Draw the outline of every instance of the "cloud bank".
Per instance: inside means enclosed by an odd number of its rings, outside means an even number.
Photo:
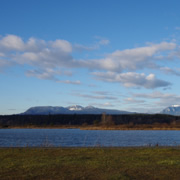
[[[169,73],[180,76],[179,71],[176,71],[165,66],[161,66],[156,62],[163,61],[170,52],[176,49],[177,44],[170,42],[162,42],[158,44],[150,44],[150,43],[143,47],[139,47],[131,49],[117,50],[104,56],[104,58],[98,59],[76,59],[72,56],[74,52],[87,51],[94,51],[102,46],[109,44],[109,40],[101,38],[93,46],[86,46],[79,44],[73,44],[68,41],[61,39],[57,39],[53,41],[47,41],[31,37],[25,42],[21,37],[14,35],[6,35],[5,37],[1,36],[0,43],[0,70],[14,65],[28,65],[29,69],[25,72],[26,76],[39,78],[40,79],[46,79],[68,84],[81,84],[80,80],[71,81],[62,79],[61,77],[68,76],[67,71],[71,74],[74,69],[80,70],[83,69],[92,71],[90,74],[97,80],[106,82],[119,83],[126,87],[134,87],[151,89],[170,86],[171,83],[156,77],[154,73],[145,74],[143,71],[147,69],[157,69],[164,73]],[[179,54],[177,51],[176,55],[178,58]]]

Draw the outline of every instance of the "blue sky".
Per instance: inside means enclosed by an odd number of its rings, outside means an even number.
[[[153,0],[149,1],[143,0],[76,0],[77,1],[69,0],[33,0],[29,1],[25,0],[0,0],[0,7],[0,114],[11,114],[23,112],[30,107],[35,106],[69,106],[77,104],[83,106],[87,106],[91,105],[96,107],[141,112],[158,112],[169,105],[180,104],[179,82],[180,76],[180,1],[176,0]]]

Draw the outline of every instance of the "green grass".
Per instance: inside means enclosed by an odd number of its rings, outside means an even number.
[[[156,147],[150,148],[146,148],[141,148],[0,148],[0,180],[11,179],[15,179],[19,180],[24,179],[53,179],[51,180],[58,179],[96,179],[100,180],[109,179],[146,179],[144,180],[153,179],[168,179],[166,180],[180,179],[180,147],[169,148]]]

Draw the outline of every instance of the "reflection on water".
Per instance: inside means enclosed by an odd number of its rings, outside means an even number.
[[[180,131],[170,130],[91,130],[69,129],[0,129],[0,147],[27,147],[25,146],[32,147],[46,146],[63,147],[94,147],[98,146],[111,147],[117,147],[138,146],[148,146],[152,145],[153,146],[157,144],[163,146],[173,146],[180,145]]]

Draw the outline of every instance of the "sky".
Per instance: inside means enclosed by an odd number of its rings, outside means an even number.
[[[35,106],[61,106],[65,107],[74,105],[91,106],[102,108],[114,109],[146,113],[155,113],[159,112],[168,106],[180,104],[180,9],[180,0],[174,0],[75,0],[15,0],[0,0],[0,114],[14,114],[24,112],[29,108]]]

